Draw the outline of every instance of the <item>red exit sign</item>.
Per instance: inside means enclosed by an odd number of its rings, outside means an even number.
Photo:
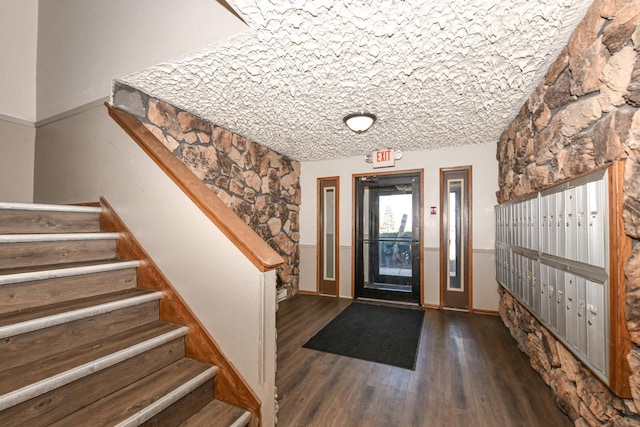
[[[373,168],[390,167],[394,166],[395,162],[395,154],[393,149],[386,149],[384,150],[374,151],[372,154]]]

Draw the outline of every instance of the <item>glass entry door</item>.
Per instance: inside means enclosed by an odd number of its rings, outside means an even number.
[[[360,297],[420,303],[421,256],[420,251],[421,222],[420,181],[420,173],[403,174],[356,177],[356,192],[355,227],[356,231],[355,268],[355,296]]]

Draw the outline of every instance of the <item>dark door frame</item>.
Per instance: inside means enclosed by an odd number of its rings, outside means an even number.
[[[356,281],[356,264],[355,266],[357,240],[356,231],[356,215],[357,209],[356,184],[358,179],[362,177],[385,176],[412,174],[418,174],[419,178],[419,223],[420,225],[418,249],[420,254],[419,276],[420,298],[419,305],[425,306],[424,277],[424,169],[413,169],[409,170],[372,172],[352,175],[352,222],[351,226],[352,232],[352,246],[351,257],[352,261],[351,282],[351,297],[355,298],[356,291],[355,287]]]
[[[439,285],[440,295],[440,308],[446,308],[444,304],[444,294],[447,281],[448,269],[447,229],[448,201],[444,200],[447,195],[445,190],[446,182],[445,175],[458,172],[466,174],[464,194],[466,195],[463,202],[463,213],[464,217],[463,226],[464,233],[466,236],[463,249],[464,255],[464,283],[465,287],[468,291],[468,305],[467,309],[469,312],[473,311],[473,265],[472,224],[472,165],[454,167],[440,168],[440,201],[441,205],[440,224],[440,248],[439,252],[440,258],[439,268],[440,272],[440,281]]]

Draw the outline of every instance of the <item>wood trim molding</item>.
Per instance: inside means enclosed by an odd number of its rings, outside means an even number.
[[[163,292],[163,297],[160,302],[160,319],[188,326],[189,332],[186,338],[186,353],[188,357],[218,366],[219,370],[215,380],[215,395],[218,399],[249,411],[253,414],[254,421],[252,425],[259,425],[261,414],[261,402],[238,371],[223,353],[213,338],[190,309],[185,302],[121,219],[105,199],[101,198],[100,204],[103,208],[103,213],[101,219],[101,230],[105,232],[119,232],[121,236],[117,244],[117,258],[142,260],[142,264],[137,270],[137,278],[138,286],[145,289],[158,290]]]
[[[473,309],[472,312],[476,314],[485,315],[498,316],[499,314],[499,312],[494,310],[478,309]]]
[[[615,161],[609,171],[609,198],[610,204],[609,208],[610,260],[610,275],[609,279],[610,299],[610,347],[609,352],[611,356],[610,365],[610,387],[619,397],[631,397],[631,390],[629,380],[631,374],[627,357],[632,346],[625,315],[626,301],[626,279],[624,271],[624,266],[630,256],[632,248],[631,239],[626,235],[623,217],[623,187],[625,166],[623,161]]]
[[[473,304],[473,249],[473,174],[473,165],[467,165],[467,193],[468,203],[467,210],[468,208],[467,221],[467,235],[468,247],[467,251],[468,265],[468,273],[467,284],[469,288],[469,309],[475,312]]]
[[[473,216],[472,208],[473,204],[472,193],[473,189],[472,184],[472,175],[473,169],[471,165],[440,168],[439,173],[440,218],[439,225],[439,264],[440,268],[439,281],[440,307],[444,308],[444,284],[446,280],[446,272],[444,267],[447,263],[446,257],[448,252],[445,248],[446,244],[444,234],[444,197],[445,175],[450,172],[466,172],[465,182],[466,212],[466,223],[463,227],[467,234],[466,247],[463,247],[465,263],[465,274],[464,281],[468,291],[468,312],[475,312],[473,308],[473,234],[472,230]]]
[[[317,213],[316,224],[316,294],[322,294],[323,269],[325,264],[322,263],[324,246],[322,242],[324,228],[323,207],[324,209],[323,193],[323,184],[327,182],[335,181],[335,214],[334,225],[335,229],[334,240],[334,254],[335,282],[336,286],[335,295],[327,295],[339,297],[340,291],[340,203],[340,176],[332,176],[317,178],[316,201],[316,209]]]
[[[351,292],[350,297],[355,299],[356,264],[355,266],[356,252],[356,185],[357,175],[352,175],[351,184],[352,184],[351,195],[352,200],[351,203],[351,207],[352,211],[351,216]]]
[[[122,128],[177,185],[194,203],[230,240],[261,272],[274,269],[285,262],[283,258],[272,248],[231,209],[227,206],[182,162],[178,159],[132,114],[105,103],[110,115]]]

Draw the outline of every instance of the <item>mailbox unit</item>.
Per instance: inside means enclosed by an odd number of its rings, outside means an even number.
[[[580,360],[618,396],[630,398],[629,369],[626,357],[631,345],[624,314],[625,300],[625,283],[623,266],[630,253],[630,240],[625,236],[621,212],[623,163],[616,163],[535,193],[526,195],[495,207],[496,278],[500,285],[522,304]]]

